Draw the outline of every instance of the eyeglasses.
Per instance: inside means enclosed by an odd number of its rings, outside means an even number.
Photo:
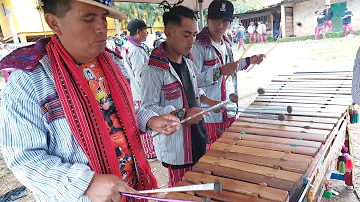
[[[225,25],[223,26],[227,26],[231,23],[230,22],[222,19],[218,19],[216,20],[212,20],[212,21],[216,26]]]

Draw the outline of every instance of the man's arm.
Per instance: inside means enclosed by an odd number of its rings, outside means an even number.
[[[144,108],[148,110],[150,110],[160,115],[172,113],[171,112],[177,109],[174,106],[170,105],[163,107],[160,106],[160,100],[164,79],[164,72],[162,69],[153,67],[146,65],[145,66],[141,74],[142,100],[142,108]]]
[[[140,75],[145,64],[147,64],[149,59],[144,50],[138,50],[134,52],[129,59],[130,59],[130,62],[132,65],[133,74],[136,82],[140,85],[141,85],[141,77]]]
[[[360,48],[359,48],[354,64],[353,74],[352,87],[352,96],[353,100],[356,104],[360,105]]]
[[[79,163],[72,164],[68,163],[64,163],[60,157],[49,154],[48,136],[48,132],[43,120],[42,114],[34,91],[35,87],[27,74],[21,71],[15,71],[10,78],[2,98],[0,124],[1,141],[0,142],[6,163],[19,181],[39,196],[51,197],[55,200],[64,201],[70,201],[87,200],[84,194],[88,187],[93,177],[94,173],[87,165]],[[74,144],[70,142],[67,144]]]
[[[202,71],[204,64],[205,54],[205,48],[200,45],[196,44],[195,43],[191,51],[192,54],[194,59],[193,64],[194,62],[194,71],[196,75],[198,87],[204,87],[212,85],[220,79],[220,70],[219,68],[215,68],[209,69],[206,71]]]

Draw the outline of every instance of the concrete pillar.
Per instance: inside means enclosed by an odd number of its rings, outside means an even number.
[[[28,42],[26,36],[26,35],[21,34],[20,36],[19,34],[20,42],[23,43],[27,43]]]
[[[19,43],[19,39],[18,38],[17,33],[14,22],[13,21],[11,10],[8,8],[5,9],[6,15],[8,17],[8,21],[12,35],[13,41],[15,43]]]
[[[274,17],[271,13],[270,16],[270,20],[271,30],[272,38],[274,35]]]
[[[116,32],[120,37],[121,32],[120,28],[119,21],[118,19],[113,20],[115,21]]]
[[[282,33],[282,37],[285,38],[286,36],[286,19],[285,10],[285,6],[283,5],[281,5],[281,21]]]
[[[199,0],[198,2],[200,15],[200,25],[199,30],[201,31],[203,29],[204,25],[204,20],[203,11],[203,7],[202,3],[203,5],[203,0]]]

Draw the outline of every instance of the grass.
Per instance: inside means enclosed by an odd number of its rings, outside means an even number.
[[[294,37],[290,37],[278,39],[278,42],[286,42],[297,41],[312,40],[314,39],[314,35],[308,35],[310,36]],[[326,38],[340,38],[344,37],[344,36],[343,32],[337,32],[335,33],[330,34],[328,33],[326,34]],[[360,35],[360,30],[356,31],[355,30],[355,35]],[[322,38],[322,36],[320,33],[319,38]]]
[[[358,31],[356,36],[352,38],[344,38],[342,32],[341,34],[337,33],[332,34],[328,39],[324,40],[313,40],[313,36],[309,37],[295,37],[291,38],[290,42],[303,41],[304,45],[296,44],[294,42],[294,47],[299,47],[291,51],[296,55],[296,51],[302,51],[301,54],[303,55],[305,54],[307,58],[311,60],[322,61],[330,61],[334,59],[338,59],[338,61],[343,61],[345,62],[351,60],[354,56],[359,48],[360,40],[360,31]],[[274,45],[274,43],[265,43],[260,44],[252,44],[245,56],[249,56],[261,53],[265,53],[271,49]],[[238,45],[234,43],[233,50],[235,58],[238,58],[243,53],[243,49],[237,50]],[[306,45],[307,49],[300,49]],[[250,46],[248,43],[246,47]],[[283,39],[281,42],[285,42]]]

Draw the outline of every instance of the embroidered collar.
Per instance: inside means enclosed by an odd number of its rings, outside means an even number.
[[[38,65],[40,60],[46,55],[46,51],[45,47],[48,43],[50,40],[50,38],[44,38],[39,40],[34,44],[27,46],[19,48],[15,50],[4,58],[0,63],[0,69],[11,68],[20,69],[27,72],[32,72]]]
[[[127,37],[127,38],[129,42],[136,46],[143,48],[142,47],[141,42],[140,44],[137,40],[130,36]]]
[[[165,70],[169,70],[170,66],[170,63],[166,54],[165,48],[166,42],[162,42],[161,45],[152,51],[150,56],[149,63],[147,63],[151,66],[157,67]],[[193,57],[191,53],[190,53],[184,57],[188,59],[189,59],[192,61],[193,61]]]
[[[197,41],[201,44],[205,46],[210,47],[212,46],[211,40],[208,27],[205,27],[198,35],[197,33],[196,40]],[[230,46],[231,47],[232,45],[231,40],[227,37],[224,35],[223,36],[223,40],[227,42]]]
[[[16,49],[4,58],[0,63],[0,70],[2,69],[9,68],[13,68],[22,70],[26,72],[30,72],[34,71],[39,64],[39,61],[47,54],[46,50],[46,46],[50,40],[50,38],[44,38],[39,40],[34,44]],[[123,58],[118,54],[113,51],[107,49],[104,51],[106,51],[113,54],[121,59]]]
[[[162,42],[160,46],[156,48],[152,51],[150,56],[149,63],[150,66],[154,66],[165,70],[169,70],[170,66],[169,65],[169,61],[166,55],[165,48],[165,42]]]

